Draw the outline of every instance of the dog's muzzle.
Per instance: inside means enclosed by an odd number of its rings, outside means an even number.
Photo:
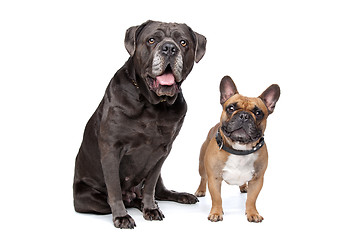
[[[231,118],[227,124],[223,124],[222,128],[224,135],[230,138],[234,141],[236,141],[245,144],[258,140],[262,135],[262,131],[256,126],[255,121],[252,116],[248,112],[242,111],[237,113]]]
[[[165,41],[164,43],[159,45],[155,52],[152,63],[152,70],[151,74],[148,78],[148,83],[151,90],[155,92],[159,96],[168,96],[172,97],[179,92],[181,82],[182,82],[183,59],[178,46],[172,41]]]

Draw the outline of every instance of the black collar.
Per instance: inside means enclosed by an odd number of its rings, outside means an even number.
[[[236,155],[248,155],[253,153],[260,149],[265,143],[264,139],[262,136],[259,142],[256,146],[249,150],[236,150],[232,148],[227,147],[224,143],[220,133],[220,128],[219,128],[216,134],[216,136],[215,138],[220,150],[222,149],[227,152]]]

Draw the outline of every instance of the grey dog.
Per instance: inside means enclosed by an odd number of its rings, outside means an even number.
[[[187,108],[181,89],[181,85],[192,69],[195,62],[199,62],[205,53],[206,38],[202,35],[195,32],[185,24],[169,23],[148,21],[140,25],[132,27],[126,31],[125,46],[130,55],[128,61],[116,73],[109,83],[104,96],[98,107],[86,125],[82,142],[76,160],[73,190],[75,211],[84,213],[107,214],[112,213],[114,225],[120,228],[132,228],[136,226],[134,220],[126,211],[126,207],[135,207],[141,210],[146,220],[162,220],[164,216],[160,210],[155,200],[166,200],[192,204],[198,201],[194,195],[187,193],[180,193],[166,189],[161,178],[161,168],[172,147],[172,143],[178,134],[183,123]]]

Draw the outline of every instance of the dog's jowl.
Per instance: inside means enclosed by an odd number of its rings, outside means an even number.
[[[246,97],[239,94],[235,85],[230,77],[225,76],[220,83],[220,99],[223,109],[219,123],[212,128],[201,148],[199,162],[199,172],[201,176],[201,181],[195,195],[199,197],[205,196],[207,183],[212,201],[212,207],[208,219],[215,222],[223,220],[223,213],[221,193],[221,184],[223,180],[229,184],[239,186],[241,192],[247,192],[246,210],[247,218],[250,222],[260,222],[264,219],[258,212],[255,205],[258,196],[263,184],[264,175],[268,162],[268,154],[266,145],[263,137],[266,126],[267,118],[274,110],[276,103],[280,96],[280,89],[278,85],[274,84],[269,87],[258,97]]]
[[[145,219],[150,220],[161,220],[165,217],[156,204],[155,199],[173,201],[192,204],[198,201],[194,195],[167,190],[161,178],[161,168],[172,147],[172,143],[178,134],[183,123],[187,108],[181,89],[181,85],[192,69],[194,62],[199,62],[205,53],[206,40],[204,36],[195,32],[185,24],[168,23],[148,21],[140,25],[132,27],[127,30],[125,38],[125,46],[130,56],[122,68],[117,71],[107,87],[104,97],[86,125],[82,143],[76,158],[74,182],[74,204],[76,212],[102,214],[112,213],[114,225],[120,228],[134,228],[136,222],[127,214],[126,207],[135,207],[141,210]]]

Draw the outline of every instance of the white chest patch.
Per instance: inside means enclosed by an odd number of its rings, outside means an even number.
[[[243,156],[234,155],[230,154],[228,158],[223,169],[222,178],[223,176],[224,181],[231,185],[236,185],[240,186],[244,184],[252,179],[255,172],[254,167],[254,163],[258,156],[258,153],[254,153],[249,155]]]

